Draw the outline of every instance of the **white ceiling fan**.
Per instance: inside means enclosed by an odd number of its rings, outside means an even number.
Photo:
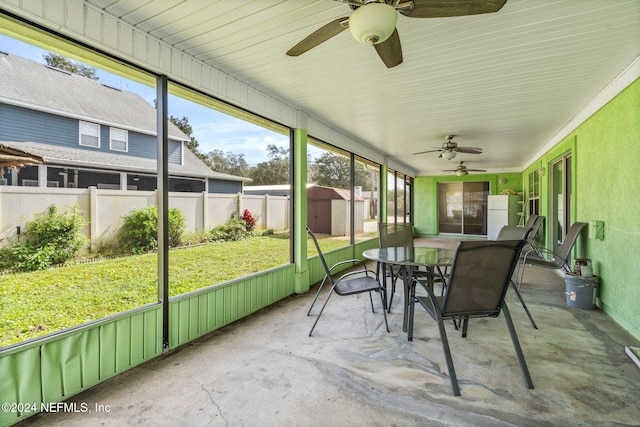
[[[396,28],[398,14],[412,18],[429,18],[463,16],[498,12],[504,5],[507,0],[411,0],[407,1],[399,0],[336,0],[348,4],[352,11],[349,15],[336,19],[319,28],[286,52],[287,56],[298,56],[304,53],[337,35],[348,28],[356,40],[374,47],[379,57],[389,69],[402,63],[403,59],[400,37]]]
[[[440,152],[439,158],[440,157],[450,160],[454,158],[457,153],[476,154],[482,154],[482,148],[476,147],[463,147],[452,141],[455,135],[446,135],[446,142],[442,144],[440,148],[434,146],[435,150],[430,150],[414,153],[415,155],[433,152]]]
[[[465,176],[469,174],[469,172],[486,172],[486,170],[476,169],[469,169],[465,166],[463,161],[460,161],[458,166],[454,169],[450,170],[443,170],[443,172],[452,172],[456,174],[456,175],[460,177]]]

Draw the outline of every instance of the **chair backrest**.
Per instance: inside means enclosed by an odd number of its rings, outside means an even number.
[[[313,241],[324,269],[325,271],[326,276],[331,283],[333,284],[333,277],[332,277],[330,269],[327,264],[314,233],[311,231],[309,227],[306,228],[308,234],[311,238]]]
[[[524,240],[503,240],[501,241],[463,241],[458,244],[451,268],[449,279],[443,299],[441,309],[443,317],[465,317],[498,316],[502,308],[506,293],[521,250],[525,242]]]
[[[557,253],[554,254],[554,258],[553,263],[559,267],[557,268],[561,268],[568,265],[568,262],[571,251],[572,250],[583,227],[586,226],[586,223],[580,222],[574,222],[568,230],[564,240],[558,249]]]
[[[535,223],[540,217],[539,215],[531,214],[527,220],[527,221],[524,226],[526,228],[531,229],[533,228]]]
[[[544,222],[545,218],[544,216],[533,215],[528,219],[531,219],[531,217],[535,217],[533,222],[531,226],[531,231],[527,239],[531,242],[534,240],[540,228]]]
[[[413,226],[409,223],[379,223],[378,225],[379,247],[383,248],[390,247],[414,247],[413,236]]]
[[[496,238],[497,241],[512,240],[526,240],[532,231],[532,229],[526,225],[523,227],[507,226],[503,226],[500,230]]]

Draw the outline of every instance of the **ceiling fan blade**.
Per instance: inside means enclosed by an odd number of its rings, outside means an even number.
[[[286,52],[286,55],[291,56],[298,56],[317,46],[322,43],[344,31],[348,26],[348,16],[339,18],[323,26],[312,33]],[[347,21],[347,25],[343,23]]]
[[[486,172],[486,170],[474,169],[465,169],[469,172]]]
[[[419,152],[413,153],[413,155],[423,154],[427,153],[436,152],[443,151],[440,149],[436,149],[434,150],[430,150]]]
[[[460,153],[475,154],[482,154],[482,148],[474,147],[458,147],[453,151],[456,151]]]
[[[397,29],[394,29],[394,31],[388,39],[381,43],[374,45],[375,49],[385,65],[389,68],[395,67],[403,62],[401,43]]]
[[[407,10],[398,9],[399,13],[409,17],[420,18],[448,17],[492,13],[499,11],[505,4],[507,0],[479,0],[475,1],[463,0],[413,0],[414,5],[413,9]]]

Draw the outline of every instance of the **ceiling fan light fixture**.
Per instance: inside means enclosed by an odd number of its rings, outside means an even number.
[[[454,158],[456,156],[456,152],[454,151],[452,151],[446,150],[442,152],[441,156],[447,160],[450,160]]]
[[[349,28],[354,38],[359,42],[373,45],[381,43],[388,39],[393,33],[396,26],[398,14],[394,7],[383,3],[370,3],[360,7],[351,13],[349,20]]]
[[[468,175],[468,173],[467,171],[463,169],[460,169],[455,172],[457,176],[462,177]]]

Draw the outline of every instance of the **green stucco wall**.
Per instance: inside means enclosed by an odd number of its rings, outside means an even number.
[[[604,241],[589,237],[589,230],[584,231],[576,245],[575,256],[592,259],[595,274],[601,278],[598,292],[600,307],[613,319],[637,338],[640,338],[640,263],[636,259],[640,254],[640,180],[637,175],[640,162],[640,80],[636,80],[550,150],[531,164],[522,174],[516,191],[526,190],[528,173],[542,167],[546,173],[540,178],[540,213],[549,217],[549,166],[552,161],[568,151],[572,152],[572,175],[573,185],[571,221],[589,222],[595,220],[604,221]],[[416,217],[414,222],[419,235],[437,235],[437,182],[448,182],[458,180],[490,180],[493,194],[503,191],[495,184],[501,175],[470,175],[462,179],[455,177],[416,177],[415,182]],[[504,187],[511,188],[511,179],[508,173]]]
[[[604,221],[604,240],[589,238],[583,239],[577,255],[593,259],[595,273],[602,279],[599,293],[602,309],[636,337],[640,339],[640,263],[637,258],[640,254],[640,179],[637,175],[640,163],[640,78],[628,87],[574,131],[576,150],[574,165],[576,184],[575,192],[576,220],[586,222],[593,220]]]

